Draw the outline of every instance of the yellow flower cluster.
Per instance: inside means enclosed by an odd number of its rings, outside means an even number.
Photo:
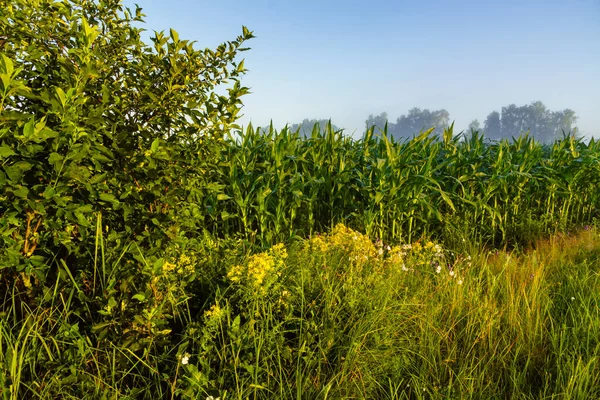
[[[213,304],[209,310],[205,311],[204,315],[206,319],[210,318],[219,319],[223,316],[224,312],[218,304]]]
[[[167,274],[174,271],[181,275],[188,275],[192,274],[195,270],[195,258],[182,254],[178,258],[175,262],[171,262],[167,260],[163,263],[162,270],[164,274]]]
[[[246,265],[237,265],[231,268],[227,275],[230,281],[237,283],[247,283],[252,289],[257,290],[262,294],[266,294],[267,286],[269,286],[272,280],[278,278],[284,265],[284,261],[287,257],[287,252],[283,244],[280,243],[274,246],[266,252],[253,255],[248,259]]]
[[[321,236],[317,236],[309,240],[309,244],[311,248],[323,254],[327,254],[331,251],[337,251],[341,250],[347,252],[351,258],[354,257],[353,261],[357,261],[364,262],[377,256],[377,250],[369,238],[351,229],[340,223],[336,225],[330,233],[325,237]]]

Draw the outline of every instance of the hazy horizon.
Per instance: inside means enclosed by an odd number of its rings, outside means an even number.
[[[474,118],[482,124],[488,114],[510,104],[521,106],[540,100],[553,112],[569,108],[575,111],[578,118],[576,125],[582,135],[600,137],[600,1],[586,0],[549,4],[539,1],[488,3],[456,1],[451,4],[442,1],[404,2],[380,1],[353,3],[330,1],[325,4],[312,0],[299,3],[277,2],[268,0],[213,2],[138,0],[138,4],[146,15],[144,28],[150,31],[176,29],[181,38],[196,41],[199,48],[212,48],[239,35],[244,24],[257,36],[246,43],[251,51],[242,53],[248,73],[242,78],[242,84],[251,88],[251,94],[244,96],[241,125],[267,126],[271,120],[276,127],[300,122],[305,119],[328,119],[351,134],[362,135],[368,115],[386,112],[391,122],[414,107],[433,110],[446,109],[458,132],[465,129]],[[128,0],[124,4],[133,7],[134,2]]]

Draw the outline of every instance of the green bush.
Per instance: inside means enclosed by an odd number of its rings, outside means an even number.
[[[105,362],[114,364],[112,390],[136,384],[118,381],[116,363],[131,364],[150,371],[163,360],[162,345],[171,341],[175,320],[186,319],[186,284],[214,277],[202,272],[202,237],[205,218],[219,218],[208,212],[222,196],[222,187],[214,184],[218,159],[224,145],[223,135],[233,129],[241,107],[241,97],[249,91],[238,80],[246,71],[237,56],[252,33],[244,27],[242,35],[213,49],[197,50],[192,42],[181,40],[173,29],[168,36],[156,31],[152,47],[144,44],[134,23],[143,22],[141,9],[125,9],[119,0],[86,1],[17,0],[4,4],[0,20],[0,275],[1,310],[13,310],[7,321],[12,333],[36,325],[37,346],[46,347],[50,337],[62,357],[74,352],[83,358],[69,370],[56,370],[55,377],[44,377],[42,366],[51,371],[56,361],[50,350],[30,369],[23,367],[20,380],[48,385],[48,379],[66,379],[85,393],[83,372],[94,368],[108,368]],[[91,346],[100,352],[77,353],[83,343]],[[19,395],[18,381],[14,375],[10,394]],[[228,96],[217,95],[216,87],[228,86]],[[126,378],[135,382],[135,373]]]

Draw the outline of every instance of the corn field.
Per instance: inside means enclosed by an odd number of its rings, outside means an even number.
[[[468,239],[495,245],[508,244],[575,225],[587,224],[597,217],[600,209],[600,144],[592,139],[588,144],[570,135],[549,145],[542,145],[526,135],[510,141],[486,143],[482,134],[473,131],[469,136],[453,135],[452,125],[441,137],[433,136],[430,130],[405,141],[397,141],[387,135],[385,130],[376,134],[374,128],[367,131],[362,139],[354,140],[329,127],[322,133],[316,125],[311,136],[306,138],[286,129],[276,132],[272,127],[266,132],[249,127],[238,139],[228,138],[226,150],[221,155],[215,186],[220,190],[204,198],[205,221],[214,234],[224,235],[238,233],[268,244],[298,235],[303,236],[325,231],[340,222],[380,239],[398,242],[410,242],[424,236],[439,237],[449,233],[467,235]]]

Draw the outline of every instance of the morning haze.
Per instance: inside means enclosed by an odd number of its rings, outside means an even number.
[[[147,16],[145,26],[149,31],[175,28],[183,39],[197,40],[198,47],[213,47],[238,35],[243,24],[257,36],[248,43],[251,50],[243,54],[248,72],[241,82],[253,92],[244,98],[242,125],[266,126],[272,121],[276,128],[312,120],[332,119],[333,124],[358,138],[364,131],[365,125],[388,120],[390,129],[402,136],[423,124],[434,123],[438,126],[454,122],[456,132],[470,128],[489,129],[489,136],[511,136],[517,130],[530,128],[542,140],[559,131],[576,128],[579,136],[600,136],[600,76],[600,3],[596,0],[562,2],[524,1],[488,2],[465,1],[443,2],[372,1],[368,2],[322,1],[284,2],[269,1],[169,2],[141,0],[137,2]]]

